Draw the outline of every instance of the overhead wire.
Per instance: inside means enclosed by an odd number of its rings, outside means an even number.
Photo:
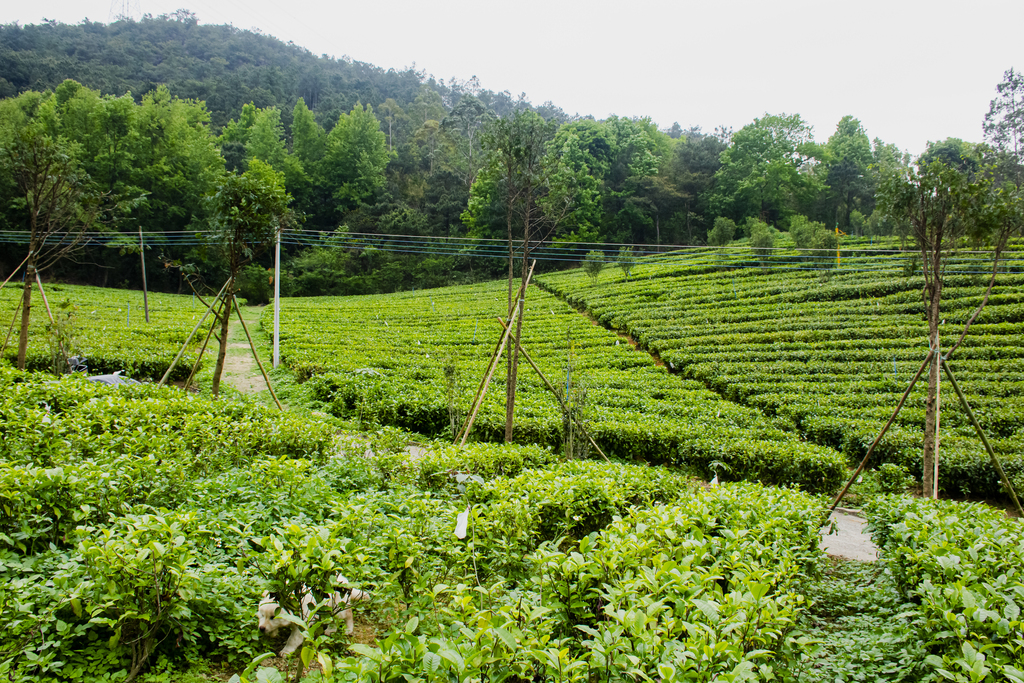
[[[554,242],[530,244],[530,257],[545,262],[580,262],[590,252],[598,250],[609,263],[628,258],[628,264],[669,265],[703,268],[799,270],[820,271],[834,269],[834,250],[795,249],[791,247],[757,250],[745,245],[730,247],[709,247],[701,245],[666,245],[658,247],[648,244],[576,242]],[[508,259],[508,240],[494,238],[458,237],[346,232],[289,231],[282,234],[282,244],[291,247],[341,249],[421,256]],[[841,250],[843,272],[900,271],[917,258],[916,253],[867,245],[855,245]],[[216,233],[210,230],[198,231],[179,230],[146,234],[145,239],[150,249],[206,246],[216,242]],[[952,255],[946,262],[946,274],[986,274],[991,270],[991,252],[964,250]],[[115,232],[85,232],[80,238],[83,245],[100,247],[135,246],[134,237]],[[28,245],[28,232],[0,229],[0,244]],[[1017,269],[1024,267],[1024,253],[1007,250],[1001,259],[1004,268]],[[522,254],[523,242],[513,241],[513,253],[518,259]],[[622,248],[632,250],[627,254],[619,253]]]

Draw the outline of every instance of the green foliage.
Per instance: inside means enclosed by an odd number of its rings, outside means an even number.
[[[633,246],[628,247],[624,246],[619,249],[617,260],[617,264],[627,278],[627,280],[631,271],[635,265],[635,258]]]
[[[273,295],[272,278],[272,269],[269,275],[267,270],[255,265],[250,264],[239,271],[237,290],[239,296],[245,299],[249,305],[265,305],[269,303]]]
[[[866,243],[858,249],[844,243],[841,266],[826,284],[799,259],[791,270],[774,261],[771,277],[748,267],[724,272],[719,261],[709,266],[707,252],[689,252],[670,263],[640,262],[637,277],[608,284],[601,292],[590,291],[583,273],[543,274],[538,281],[605,325],[628,334],[644,348],[657,353],[670,369],[729,400],[763,412],[778,429],[797,433],[808,442],[843,452],[851,463],[859,462],[889,417],[926,352],[927,328],[920,296],[923,279],[900,277],[905,255],[895,250],[888,256],[865,256]],[[954,371],[1011,478],[1020,478],[1023,465],[1016,433],[1024,423],[1024,413],[1018,405],[1021,320],[1018,274],[1001,273],[987,305],[954,358]],[[940,487],[949,493],[989,497],[1002,495],[998,478],[957,399],[949,396],[943,398]],[[872,456],[872,464],[894,463],[919,478],[925,384],[920,382]],[[946,339],[975,313],[988,281],[979,275],[946,273],[943,286]],[[745,257],[716,255],[740,266]],[[700,451],[710,463],[715,446]],[[835,266],[835,253],[829,250],[827,259]],[[885,270],[875,270],[884,258]]]
[[[127,377],[158,380],[165,372],[191,330],[199,321],[204,310],[200,302],[189,297],[149,293],[150,323],[145,324],[143,296],[141,292],[66,285],[47,285],[46,290],[58,323],[73,338],[64,341],[64,347],[85,358],[90,374],[122,373]],[[50,320],[42,303],[34,305],[30,321],[27,370],[53,370],[54,351]],[[209,323],[205,323],[169,379],[180,382],[187,377]],[[11,307],[21,298],[21,289],[8,283],[0,292],[0,306]],[[13,362],[16,350],[9,347],[3,356]],[[69,331],[66,323],[74,325]]]
[[[924,661],[928,650],[913,623],[915,609],[895,587],[882,562],[861,562],[832,558],[822,577],[802,582],[799,588],[809,602],[809,608],[801,617],[798,631],[806,644],[801,649],[802,658],[790,669],[793,679],[802,683],[827,683],[861,681],[876,683],[923,680],[926,674]]]
[[[606,259],[604,253],[596,250],[592,250],[586,254],[582,264],[583,268],[587,275],[591,278],[592,282],[596,285],[606,263]]]
[[[725,217],[720,216],[714,220],[713,228],[708,234],[708,244],[711,246],[724,246],[731,242],[736,233],[736,225],[734,221]]]
[[[1014,680],[1024,678],[1024,645],[1020,637],[1022,628],[1020,604],[1024,599],[1024,542],[1019,523],[1005,518],[1000,512],[980,506],[943,501],[918,500],[902,497],[884,497],[870,504],[867,510],[872,532],[899,590],[919,604],[915,625],[932,653],[924,659],[928,672],[942,680],[965,681]]]
[[[798,484],[816,492],[836,487],[844,472],[844,457],[834,450],[800,442],[798,435],[780,429],[756,411],[725,401],[696,382],[674,376],[657,367],[647,354],[634,350],[609,331],[580,323],[576,312],[544,291],[531,292],[526,315],[540,320],[527,328],[523,344],[548,378],[564,377],[567,359],[573,356],[572,385],[585,376],[586,402],[581,412],[591,434],[608,457],[690,467],[704,474],[712,462],[725,460],[735,468],[734,478]],[[288,302],[289,312],[282,327],[283,359],[310,385],[314,398],[339,417],[355,418],[365,425],[386,424],[436,437],[451,431],[445,367],[455,365],[463,377],[481,377],[492,349],[484,341],[498,332],[485,322],[504,311],[506,294],[501,283],[380,297]],[[514,441],[562,449],[565,435],[563,416],[557,401],[535,376],[524,373],[519,383]],[[500,389],[492,388],[486,396],[471,435],[479,441],[504,441],[505,410]],[[469,410],[469,395],[454,402],[460,412]]]
[[[750,237],[750,245],[754,254],[759,258],[762,266],[766,266],[771,259],[775,242],[775,235],[779,233],[767,224],[757,219],[748,219],[746,223],[746,227],[749,231]]]

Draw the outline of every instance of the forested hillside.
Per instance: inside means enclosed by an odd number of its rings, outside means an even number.
[[[0,270],[9,275],[25,257],[32,221],[54,215],[31,207],[31,149],[50,151],[75,189],[75,230],[88,232],[85,250],[54,265],[48,276],[97,285],[141,287],[140,239],[151,287],[180,292],[186,273],[220,284],[226,276],[224,260],[211,237],[212,199],[228,174],[243,174],[255,158],[273,167],[291,198],[281,285],[285,295],[357,294],[447,285],[495,277],[506,271],[508,238],[564,247],[539,265],[542,270],[577,261],[595,247],[614,254],[624,243],[654,250],[666,245],[722,244],[746,236],[764,247],[780,231],[797,231],[808,248],[832,249],[837,230],[859,235],[908,234],[909,226],[873,210],[880,173],[908,166],[909,155],[869,134],[855,117],[845,116],[833,131],[815,131],[797,114],[765,114],[737,131],[661,128],[649,119],[572,117],[550,103],[534,107],[525,96],[482,89],[477,81],[440,81],[412,67],[397,71],[326,55],[318,57],[299,46],[230,26],[202,25],[186,10],[174,14],[105,24],[91,22],[0,27],[0,235],[12,247],[0,255]],[[977,165],[982,147],[950,138],[931,145],[922,158]],[[269,294],[268,253],[244,273],[244,293],[257,302]]]

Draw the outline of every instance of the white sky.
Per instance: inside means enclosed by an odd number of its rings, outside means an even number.
[[[570,114],[649,116],[661,127],[699,125],[709,131],[719,124],[737,129],[766,113],[798,113],[813,126],[817,140],[824,143],[844,114],[860,119],[869,134],[917,155],[928,141],[954,137],[981,142],[981,123],[1006,69],[1024,69],[1024,0],[868,0],[837,2],[829,0],[587,0],[434,0],[276,2],[272,0],[37,0],[2,3],[0,22],[38,23],[44,18],[75,24],[83,19],[107,22],[127,4],[134,15],[171,13],[180,7],[195,12],[200,22],[252,28],[307,48],[315,54],[344,55],[388,69],[413,65],[440,79],[479,77],[483,88],[526,95],[535,105],[550,100]]]

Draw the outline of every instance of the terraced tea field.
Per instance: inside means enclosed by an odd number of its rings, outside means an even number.
[[[589,322],[560,300],[533,287],[527,298],[522,345],[549,379],[564,390],[568,374],[571,397],[600,447],[608,455],[657,463],[692,465],[709,476],[717,469],[722,479],[750,479],[776,483],[797,483],[810,490],[833,490],[841,478],[845,459],[832,448],[807,443],[758,411],[722,398],[695,380],[675,377],[617,335]],[[281,336],[282,361],[316,386],[317,397],[330,404],[333,413],[402,427],[428,435],[451,437],[461,423],[502,330],[495,318],[505,312],[507,295],[504,283],[487,284],[372,297],[293,299],[283,301]],[[521,367],[514,439],[559,448],[563,441],[563,418],[557,402],[525,362]],[[487,442],[504,438],[505,380],[497,376],[487,396],[471,437]],[[263,329],[270,329],[272,312],[263,315]]]
[[[72,343],[73,355],[85,356],[91,374],[121,372],[130,377],[159,379],[206,310],[201,303],[189,296],[149,293],[150,323],[146,323],[142,292],[57,284],[46,286],[47,300],[54,318],[63,325]],[[43,298],[37,288],[33,288],[27,360],[29,370],[49,370],[53,361],[53,339],[49,332],[51,326]],[[2,356],[13,363],[16,359],[22,291],[19,283],[10,283],[0,291],[0,309],[3,313],[3,327],[0,333],[6,338],[10,329],[9,339]],[[210,323],[209,317],[172,375],[171,380],[185,380]]]
[[[782,266],[769,270],[750,266],[749,257],[714,255],[714,267],[709,266],[710,252],[699,250],[648,264],[642,261],[627,280],[619,271],[606,271],[596,284],[578,270],[540,276],[537,281],[609,328],[627,334],[662,359],[677,376],[696,381],[724,397],[763,412],[814,443],[838,449],[852,459],[860,459],[886,420],[929,350],[921,295],[922,277],[903,275],[910,255],[891,252],[863,252],[843,258],[844,267],[831,273]],[[1000,273],[990,301],[950,363],[990,439],[1019,488],[1024,481],[1024,273]],[[953,392],[943,398],[940,485],[950,494],[998,495],[998,479]],[[950,271],[944,282],[943,348],[947,351],[981,301],[987,281],[983,264],[964,260],[975,273]],[[877,452],[876,462],[895,461],[919,470],[926,383],[921,381]],[[1018,264],[1016,253],[1008,263]]]

